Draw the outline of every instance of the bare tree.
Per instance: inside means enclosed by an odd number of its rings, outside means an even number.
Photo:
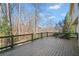
[[[0,2],[0,18],[2,14],[2,9],[1,4]]]
[[[74,3],[71,3],[70,6],[70,17],[73,13],[74,9]]]
[[[7,19],[9,22],[9,24],[8,24],[10,27],[10,35],[12,35],[12,24],[11,19],[10,8],[10,3],[7,3],[6,6],[7,10],[6,15],[7,15]]]
[[[20,11],[21,13],[20,8],[20,2],[19,4],[19,16],[18,27],[18,31],[20,35]]]
[[[2,7],[0,2],[0,30],[1,30],[1,25],[2,13]],[[0,46],[1,48],[2,39],[0,39]],[[0,35],[1,35],[1,31],[0,31]]]
[[[1,27],[1,11],[2,13],[1,6],[1,2],[0,5],[0,29]]]
[[[8,26],[9,24],[10,28],[9,26],[10,30],[9,34],[12,35],[12,23],[11,18],[10,7],[10,3],[7,3],[6,5],[7,11],[6,13],[7,17],[8,22],[9,20]],[[13,37],[11,37],[11,47],[13,47]]]
[[[39,11],[39,4],[35,3],[37,4],[34,4],[35,10],[35,24],[34,22],[35,26],[35,33],[37,29],[37,24]]]

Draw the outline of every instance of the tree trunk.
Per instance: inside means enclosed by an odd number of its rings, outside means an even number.
[[[78,23],[77,27],[78,39],[78,48],[79,46],[79,2],[78,5]]]
[[[7,19],[9,22],[9,24],[8,24],[10,27],[10,35],[12,35],[12,26],[11,17],[10,8],[10,4],[8,2],[6,5],[7,10],[6,15],[7,15]]]
[[[1,21],[2,18],[2,7],[0,2],[0,21]],[[2,41],[4,40],[0,39],[0,44],[4,43]],[[0,27],[1,26],[1,22],[0,23]],[[0,45],[1,47],[3,46],[1,45]],[[1,31],[0,34],[1,36]],[[1,30],[1,27],[0,28]]]
[[[37,24],[39,11],[39,4],[35,4],[35,24],[34,22],[35,26],[35,31],[34,31],[36,34],[37,30]]]
[[[74,9],[74,3],[71,3],[70,6],[70,17],[73,13]]]
[[[10,7],[10,3],[7,3],[6,6],[7,10],[6,15],[7,15],[7,19],[9,22],[8,26],[9,25],[10,26],[9,29],[10,27],[9,35],[13,35],[12,34],[12,25],[11,21],[12,23],[11,18]],[[13,46],[13,37],[11,36],[11,49]],[[10,40],[9,39],[9,41],[10,41]]]
[[[2,16],[1,18],[2,13],[1,6],[1,2],[0,5],[0,30],[1,28],[1,20]]]
[[[1,2],[0,5],[0,19],[2,14]]]

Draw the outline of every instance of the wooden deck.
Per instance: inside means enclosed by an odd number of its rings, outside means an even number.
[[[51,37],[44,37],[46,38],[39,39],[34,41],[27,44],[21,45],[23,46],[14,47],[14,49],[1,53],[0,54],[2,56],[79,56],[79,48],[77,46],[77,40],[70,40],[62,39]]]

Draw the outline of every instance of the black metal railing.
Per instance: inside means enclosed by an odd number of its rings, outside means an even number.
[[[33,41],[40,38],[51,36],[53,36],[53,32],[43,32],[41,33],[37,33],[33,34],[35,33],[26,34],[16,35],[4,36],[0,37],[0,51],[2,51],[12,48],[16,45],[24,43],[29,41]]]

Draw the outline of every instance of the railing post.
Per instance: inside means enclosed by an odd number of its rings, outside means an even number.
[[[48,36],[48,31],[47,33],[47,38]]]
[[[11,48],[13,48],[14,44],[13,35],[11,35]]]
[[[43,35],[42,34],[41,32],[41,39]]]
[[[77,35],[77,41],[78,39],[78,33],[76,33]]]
[[[31,39],[33,42],[33,33],[32,32],[31,36],[32,34]]]
[[[40,34],[39,32],[38,38],[40,38]]]

